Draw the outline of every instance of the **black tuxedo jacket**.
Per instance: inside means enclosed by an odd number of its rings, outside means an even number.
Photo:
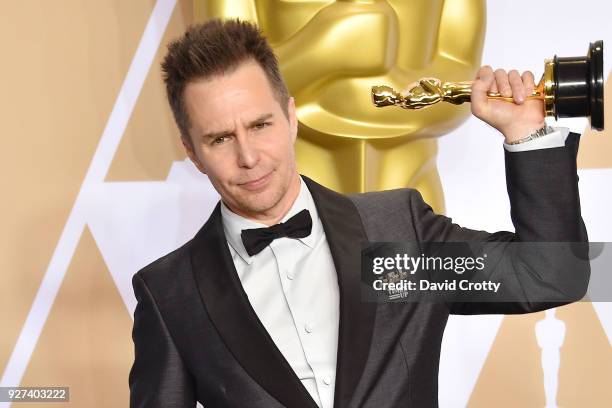
[[[360,252],[364,241],[497,241],[501,243],[516,241],[587,241],[586,233],[580,212],[576,163],[579,135],[570,133],[564,147],[505,154],[507,183],[515,232],[488,233],[459,227],[446,217],[434,214],[416,190],[407,188],[345,196],[328,189],[304,176],[318,210],[330,248],[337,273],[340,295],[340,317],[334,407],[437,407],[438,366],[443,332],[449,313],[467,314],[490,313],[524,313],[542,310],[562,303],[524,302],[492,303],[386,303],[362,302],[360,291]],[[133,339],[135,344],[135,360],[129,376],[131,407],[194,407],[197,400],[205,407],[312,408],[317,406],[277,347],[252,308],[239,280],[225,239],[219,203],[209,219],[192,240],[139,271],[133,278],[133,286],[138,303],[134,315]],[[517,272],[519,286],[534,284],[534,279],[555,283],[557,271],[545,270],[536,275]],[[584,284],[577,292],[584,293],[588,283],[589,269],[576,270]]]

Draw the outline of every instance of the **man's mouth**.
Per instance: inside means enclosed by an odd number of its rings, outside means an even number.
[[[274,171],[270,171],[270,172],[260,178],[249,181],[244,183],[240,183],[239,186],[248,190],[255,190],[259,189],[267,184],[270,179],[273,172]]]

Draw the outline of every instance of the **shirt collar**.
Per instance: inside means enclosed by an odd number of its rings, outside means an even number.
[[[253,257],[249,256],[244,247],[241,237],[241,233],[243,229],[256,228],[264,228],[268,226],[266,225],[241,216],[231,211],[221,200],[221,212],[225,235],[228,242],[231,246],[248,265],[252,263]],[[300,177],[300,189],[297,197],[290,209],[280,221],[284,222],[305,208],[309,211],[312,218],[312,227],[311,234],[306,237],[296,239],[311,248],[314,247],[317,237],[321,230],[318,214],[311,194],[301,176]]]

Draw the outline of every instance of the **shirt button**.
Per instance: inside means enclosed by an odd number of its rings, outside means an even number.
[[[286,275],[287,279],[292,280],[293,280],[294,276],[291,272],[288,272]]]
[[[323,379],[323,383],[326,385],[330,385],[332,382],[332,378],[329,376],[325,376]]]
[[[307,333],[311,333],[313,329],[311,325],[308,323],[306,323],[304,327],[304,328]]]

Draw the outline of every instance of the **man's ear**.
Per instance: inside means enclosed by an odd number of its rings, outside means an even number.
[[[295,143],[296,137],[297,139],[298,121],[295,106],[295,102],[293,97],[288,98],[288,107],[287,111],[288,115],[290,130],[290,135],[293,143]]]
[[[202,164],[195,153],[191,143],[190,141],[185,139],[185,137],[181,137],[181,140],[184,147],[187,155],[192,162],[201,173],[206,174],[206,172]]]

